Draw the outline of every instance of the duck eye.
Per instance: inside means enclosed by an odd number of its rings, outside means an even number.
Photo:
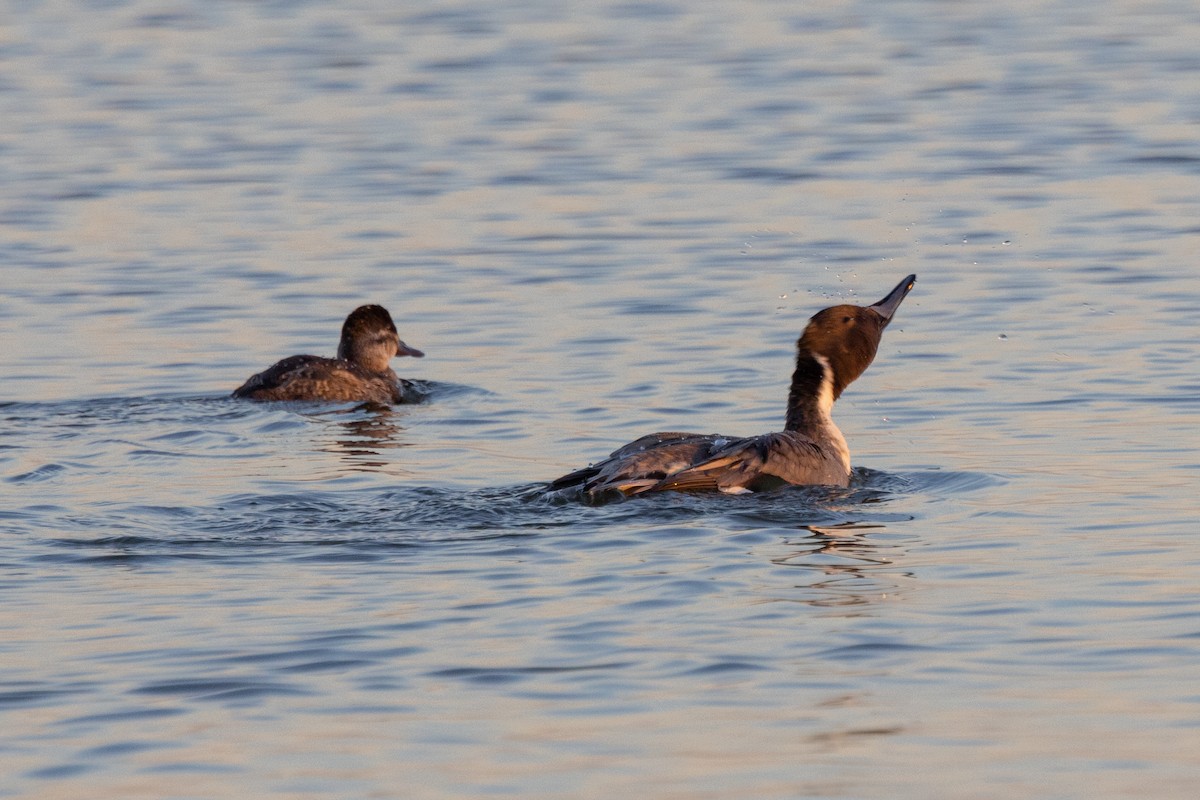
[[[852,320],[851,316],[847,315],[843,317],[843,322],[846,323],[850,323]]]

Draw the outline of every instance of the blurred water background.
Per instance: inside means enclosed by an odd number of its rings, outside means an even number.
[[[1196,372],[1200,323],[1200,8],[1183,0],[971,2],[277,2],[97,0],[2,3],[0,25],[0,798],[713,797],[900,798],[1191,797],[1200,778],[1200,380]],[[797,489],[751,497],[666,496],[596,508],[539,494],[539,485],[654,429],[759,433],[781,427],[793,344],[809,315],[832,302],[874,302],[910,271],[920,276],[870,368],[835,409],[858,471],[851,490]],[[253,404],[226,399],[247,375],[290,353],[332,354],[344,314],[367,301],[389,307],[405,340],[428,354],[395,367],[435,387],[430,403],[393,409]]]

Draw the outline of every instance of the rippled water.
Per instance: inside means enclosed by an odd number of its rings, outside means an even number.
[[[1200,121],[1200,13],[1192,3],[468,3],[113,2],[9,3],[0,30],[0,797],[1190,797],[1200,776],[1200,550],[1197,546]],[[543,483],[653,429],[759,433],[781,426],[792,344],[809,315],[833,301],[875,301],[909,271],[920,275],[870,368],[836,408],[857,469],[850,490],[795,489],[749,497],[664,496],[595,507],[541,492]],[[430,402],[391,409],[233,402],[226,395],[251,373],[292,352],[332,353],[344,314],[365,301],[385,304],[425,359],[396,361],[401,375],[430,382]]]

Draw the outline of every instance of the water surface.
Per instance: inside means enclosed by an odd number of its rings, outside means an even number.
[[[745,4],[163,3],[118,1],[14,4],[0,22],[0,643],[0,796],[117,798],[266,797],[1190,797],[1200,776],[1200,561],[1197,546],[1200,147],[1200,12],[1187,2]],[[874,302],[910,271],[919,275],[871,367],[836,407],[857,471],[850,490],[794,489],[750,497],[666,496],[596,507],[541,493],[544,483],[654,429],[760,433],[781,426],[793,342],[811,313],[834,302]],[[291,353],[332,354],[344,314],[365,301],[385,304],[425,359],[396,361],[400,374],[431,382],[431,402],[392,409],[232,402],[226,395],[250,374]]]

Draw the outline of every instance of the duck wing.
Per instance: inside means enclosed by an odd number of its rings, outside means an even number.
[[[283,359],[262,372],[254,375],[233,393],[234,397],[261,400],[292,401],[361,401],[388,404],[401,401],[402,396],[399,385],[383,376],[367,373],[350,363],[343,360],[307,355],[299,355]]]
[[[588,494],[595,495],[610,491],[619,491],[626,495],[640,493],[653,487],[665,478],[706,458],[716,449],[731,441],[731,437],[683,432],[659,432],[642,437],[614,451],[605,459],[590,466],[565,475],[551,482],[549,488],[554,490],[581,486]]]
[[[266,399],[269,393],[276,390],[294,380],[312,376],[315,365],[332,360],[310,355],[298,355],[283,359],[264,370],[251,376],[245,383],[233,392],[233,396],[240,398],[246,397]]]
[[[668,475],[643,491],[717,491],[732,493],[769,490],[786,484],[803,485],[847,485],[849,477],[839,459],[826,448],[807,436],[794,431],[783,431],[729,441],[696,462]]]

